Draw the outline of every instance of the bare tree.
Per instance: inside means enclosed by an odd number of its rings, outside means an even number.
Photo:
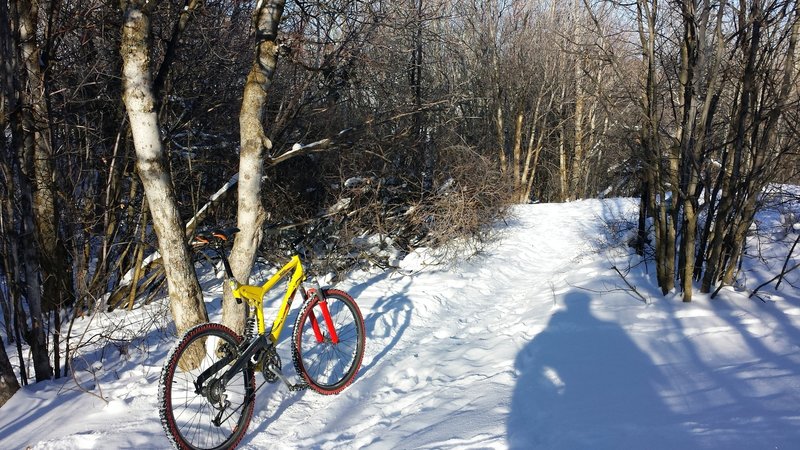
[[[734,6],[725,1],[688,0],[661,6],[657,1],[637,1],[636,13],[642,56],[642,93],[639,161],[642,173],[642,215],[640,219],[640,240],[644,230],[644,214],[654,218],[657,280],[665,294],[679,281],[684,301],[692,301],[693,281],[703,278],[702,291],[707,292],[718,282],[732,284],[746,241],[746,235],[758,207],[760,194],[786,152],[779,139],[781,123],[792,105],[799,101],[791,88],[797,77],[795,66],[798,16],[796,2],[760,1]],[[665,36],[676,36],[673,42]]]
[[[27,237],[21,241],[20,251],[11,253],[17,260],[11,263],[20,268],[19,279],[25,279],[25,299],[28,305],[30,324],[29,329],[25,319],[18,321],[18,325],[24,328],[21,333],[30,346],[37,381],[49,379],[53,376],[53,368],[50,360],[45,332],[46,324],[46,309],[53,304],[46,303],[43,297],[41,267],[52,269],[45,261],[41,251],[36,244],[41,242],[40,237],[54,230],[48,227],[51,223],[46,211],[53,211],[40,200],[51,197],[47,186],[41,186],[41,193],[36,184],[37,174],[44,175],[42,168],[47,162],[38,161],[38,157],[49,161],[45,148],[47,144],[44,135],[38,133],[37,115],[34,111],[41,112],[41,106],[34,108],[33,101],[41,95],[42,81],[38,67],[31,66],[38,64],[35,26],[37,14],[35,5],[27,2],[12,2],[4,20],[8,20],[12,26],[3,29],[4,53],[7,64],[3,81],[4,97],[8,104],[11,144],[3,156],[6,161],[6,182],[10,182],[8,200],[16,203],[19,213],[15,214],[12,208],[9,218],[13,225],[7,228]],[[40,222],[41,226],[37,225],[39,211],[44,211]],[[12,34],[15,24],[17,32]]]
[[[256,54],[244,90],[241,110],[239,116],[241,148],[240,153],[238,192],[237,225],[240,231],[236,236],[230,260],[232,270],[236,278],[243,282],[248,280],[262,234],[261,227],[266,217],[261,201],[262,174],[265,161],[265,150],[272,150],[272,144],[265,133],[263,125],[265,108],[268,94],[277,64],[278,50],[277,40],[278,28],[284,8],[284,0],[273,0],[259,3],[253,12],[253,18],[256,40]],[[241,333],[244,326],[243,306],[234,302],[227,285],[223,306],[223,323]]]
[[[6,352],[4,341],[0,335],[0,407],[9,400],[20,387],[13,370]]]
[[[124,100],[127,110],[137,158],[137,171],[141,179],[158,240],[169,291],[170,305],[178,333],[182,333],[192,326],[208,320],[205,309],[201,290],[189,256],[184,229],[176,204],[169,168],[166,163],[161,139],[151,76],[150,47],[150,13],[147,1],[134,0],[125,3],[121,50],[123,64]]]

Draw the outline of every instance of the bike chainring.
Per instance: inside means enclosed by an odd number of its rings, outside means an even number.
[[[261,367],[261,371],[265,379],[269,383],[275,383],[279,378],[272,372],[268,368],[271,363],[280,370],[282,366],[281,360],[276,350],[273,346],[271,346],[262,352],[259,361],[259,366]]]

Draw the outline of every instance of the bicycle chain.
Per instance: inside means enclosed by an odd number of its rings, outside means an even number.
[[[296,384],[289,387],[289,391],[296,392],[305,390],[309,387],[307,383],[303,382],[301,382]]]

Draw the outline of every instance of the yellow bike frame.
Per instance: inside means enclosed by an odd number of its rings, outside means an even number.
[[[305,279],[305,273],[299,258],[296,254],[276,274],[271,277],[261,286],[249,285],[241,285],[234,279],[229,280],[234,298],[246,300],[249,306],[254,309],[257,317],[258,332],[261,336],[266,332],[263,309],[265,294],[274,287],[276,283],[291,273],[290,279],[279,310],[272,327],[269,338],[273,344],[277,342],[285,323],[292,301],[297,290]]]

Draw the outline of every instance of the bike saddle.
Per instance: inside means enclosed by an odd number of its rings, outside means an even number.
[[[196,233],[192,240],[191,244],[195,246],[200,246],[214,243],[217,244],[221,244],[230,240],[236,233],[240,231],[237,227],[230,227],[222,230],[211,230],[211,231]]]

